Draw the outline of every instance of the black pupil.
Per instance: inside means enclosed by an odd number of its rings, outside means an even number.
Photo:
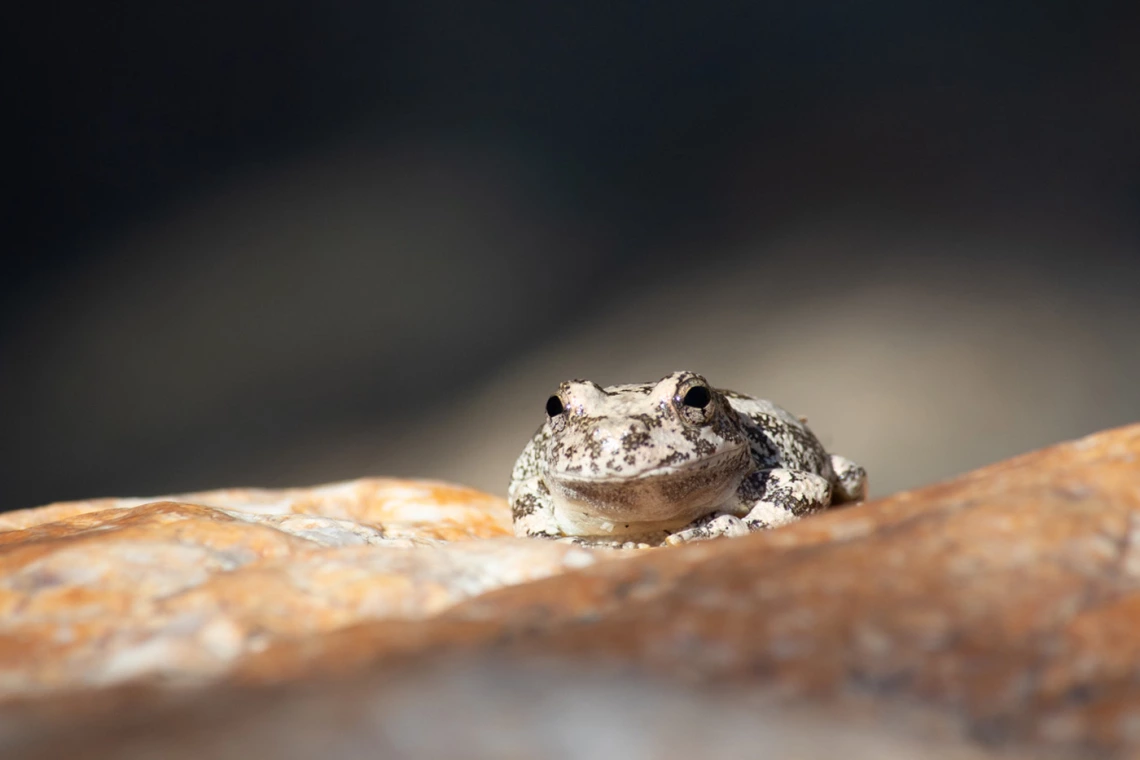
[[[708,389],[702,386],[695,386],[688,391],[683,399],[684,405],[696,408],[703,408],[707,406],[711,400],[711,397]]]
[[[564,408],[562,403],[558,396],[551,396],[546,403],[546,412],[551,417],[557,416],[563,412]]]

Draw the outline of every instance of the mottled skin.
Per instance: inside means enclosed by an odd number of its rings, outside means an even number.
[[[866,491],[866,471],[843,457],[829,454],[802,421],[768,401],[712,388],[702,376],[682,370],[657,382],[606,387],[582,380],[563,382],[547,404],[548,418],[525,447],[514,468],[508,492],[516,535],[567,540],[588,545],[645,546],[737,535],[782,525],[835,504],[862,500]]]

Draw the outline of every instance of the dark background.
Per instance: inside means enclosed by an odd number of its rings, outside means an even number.
[[[0,270],[0,413],[4,422],[0,509],[99,495],[148,495],[229,485],[296,485],[373,473],[451,478],[503,493],[510,466],[558,379],[583,376],[607,383],[657,378],[681,366],[703,371],[716,383],[772,398],[809,417],[827,444],[867,465],[879,495],[1139,416],[1140,14],[1136,4],[844,2],[734,3],[264,3],[205,0],[184,6],[135,2],[41,6],[12,21],[16,97],[11,103],[7,251]]]

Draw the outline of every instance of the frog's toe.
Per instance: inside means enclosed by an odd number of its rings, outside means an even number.
[[[860,501],[866,498],[867,488],[867,474],[865,469],[844,457],[832,454],[830,458],[833,469],[836,475],[836,481],[833,487],[832,503],[842,503]]]
[[[729,514],[715,514],[702,518],[695,522],[689,527],[675,533],[666,538],[666,543],[670,545],[677,545],[694,541],[722,537],[740,536],[748,533],[749,529],[740,518]]]

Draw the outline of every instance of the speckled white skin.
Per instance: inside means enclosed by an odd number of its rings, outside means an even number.
[[[768,401],[710,387],[704,377],[682,370],[653,383],[601,387],[589,381],[576,380],[563,383],[548,403],[548,417],[516,461],[508,491],[516,535],[560,539],[591,545],[648,546],[735,535],[775,527],[836,504],[861,500],[866,494],[866,471],[845,458],[829,454],[802,421]]]

